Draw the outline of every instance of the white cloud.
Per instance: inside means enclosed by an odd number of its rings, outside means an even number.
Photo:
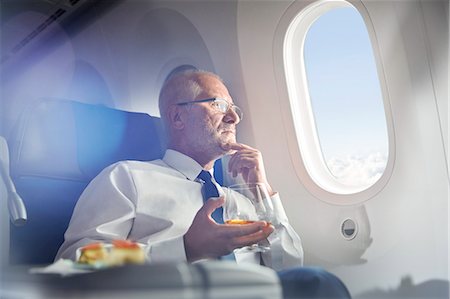
[[[367,187],[375,183],[382,175],[385,169],[387,161],[387,156],[379,152],[373,152],[364,156],[360,155],[356,155],[348,156],[343,158],[339,157],[333,157],[327,161],[328,166],[330,171],[337,180],[343,184],[350,186],[354,186]]]

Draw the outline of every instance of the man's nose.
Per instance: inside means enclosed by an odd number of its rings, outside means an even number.
[[[231,108],[232,109],[228,109],[228,110],[225,114],[223,120],[226,123],[233,124],[237,124],[240,122],[240,118],[236,112]]]

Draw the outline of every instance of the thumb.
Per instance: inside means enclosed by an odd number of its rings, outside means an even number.
[[[222,196],[220,197],[213,197],[208,199],[205,203],[203,207],[208,215],[211,215],[214,211],[215,210],[220,207],[224,204],[224,197]]]

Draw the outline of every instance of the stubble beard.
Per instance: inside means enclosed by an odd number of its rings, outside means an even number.
[[[204,143],[204,152],[210,154],[212,159],[216,159],[221,157],[227,154],[229,150],[227,146],[231,143],[235,143],[236,141],[235,135],[230,133],[226,134],[223,133],[224,129],[222,128],[215,129],[210,129],[208,130],[204,140],[208,140],[208,142]]]

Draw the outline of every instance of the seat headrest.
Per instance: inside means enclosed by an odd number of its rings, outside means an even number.
[[[159,118],[142,113],[128,112],[111,108],[65,100],[53,99],[41,99],[31,106],[22,116],[11,140],[11,168],[13,177],[26,176],[36,176],[74,180],[89,181],[108,165],[121,160],[152,160],[162,157],[164,148],[162,140],[162,127]]]

